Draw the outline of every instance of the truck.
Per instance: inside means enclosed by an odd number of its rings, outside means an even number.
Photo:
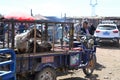
[[[93,36],[83,36],[81,37],[80,35],[76,36],[74,36],[74,23],[70,22],[58,22],[40,21],[21,21],[15,20],[11,19],[13,20],[0,20],[0,22],[4,23],[4,24],[8,25],[7,30],[7,39],[4,39],[4,40],[1,45],[1,51],[3,51],[1,55],[0,56],[1,59],[3,59],[2,56],[4,56],[4,59],[5,61],[8,60],[12,59],[13,55],[14,57],[15,59],[12,60],[15,61],[15,64],[11,64],[12,66],[1,67],[1,70],[5,70],[5,71],[9,69],[9,67],[15,67],[13,71],[15,77],[13,78],[16,80],[56,80],[58,76],[66,74],[68,74],[70,70],[77,70],[81,68],[85,74],[85,75],[89,76],[92,75],[93,72],[95,68],[96,60],[96,45],[94,45],[94,41]],[[15,25],[21,23],[33,25],[34,25],[34,34],[32,39],[34,40],[33,45],[29,48],[27,52],[21,52],[17,49],[15,47]],[[52,24],[54,29],[56,26],[56,24],[60,24],[62,27],[62,36],[59,40],[55,40],[54,36],[55,36],[57,30],[53,30],[53,39],[49,41],[48,27],[49,27],[48,24]],[[38,49],[41,49],[36,47],[37,44],[36,43],[38,40],[41,44],[43,40],[45,42],[50,42],[52,47],[50,51],[46,51],[44,50],[41,52],[37,52]],[[37,39],[36,33],[37,34],[36,28],[36,24],[40,24],[43,25],[40,31],[42,32],[42,35],[40,39]],[[69,30],[67,34],[69,34],[68,37],[64,31],[64,27],[66,24],[69,25]],[[68,38],[70,42],[66,42],[65,43],[64,38]],[[3,50],[2,49],[6,49],[7,47],[7,50],[13,51],[12,53],[8,51],[9,52],[7,52]],[[78,39],[74,39],[74,37],[80,38]],[[31,52],[29,52],[30,49],[33,51]],[[4,55],[5,52],[8,55]],[[1,66],[3,60],[0,63]],[[46,30],[41,30],[44,28]],[[2,79],[5,80],[7,79]],[[3,36],[5,36],[4,34]],[[12,55],[10,55],[11,53]],[[9,78],[8,80],[10,80]]]

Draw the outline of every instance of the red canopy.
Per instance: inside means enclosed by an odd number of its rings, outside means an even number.
[[[13,19],[21,21],[25,20],[28,21],[34,20],[36,19],[28,14],[16,12],[13,13],[11,13],[4,16],[5,19]]]

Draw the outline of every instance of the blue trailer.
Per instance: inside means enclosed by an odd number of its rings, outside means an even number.
[[[2,62],[0,62],[0,66],[5,66],[3,67],[10,65],[9,68],[11,70],[4,71],[0,71],[0,75],[2,79],[3,80],[16,80],[16,74],[17,76],[17,80],[43,80],[47,78],[51,80],[56,80],[57,74],[58,73],[63,73],[61,74],[68,73],[69,70],[76,70],[80,68],[82,68],[84,73],[88,76],[92,74],[93,72],[96,61],[95,51],[95,47],[91,50],[84,49],[84,51],[79,49],[73,49],[77,51],[75,51],[61,52],[56,52],[37,54],[33,55],[35,54],[29,55],[30,56],[24,54],[18,55],[18,53],[15,57],[15,52],[13,50],[5,49],[1,49],[0,52],[0,56],[3,60],[3,58],[11,59],[9,60]],[[11,58],[9,57],[7,57],[8,53],[11,55]],[[6,53],[7,55],[5,55]],[[8,67],[7,68],[8,70]]]
[[[55,50],[59,49],[59,51],[54,51],[42,53],[28,54],[21,54],[17,55],[17,62],[16,66],[18,77],[20,77],[20,79],[19,80],[23,77],[24,80],[26,76],[26,80],[30,79],[33,80],[56,80],[56,78],[59,74],[60,73],[64,74],[68,74],[69,70],[76,70],[81,68],[85,74],[85,75],[89,76],[92,75],[93,72],[95,67],[96,61],[96,45],[93,45],[91,49],[90,47],[89,50],[86,45],[85,47],[85,44],[81,42],[81,44],[79,43],[73,43],[78,46],[73,48],[70,50],[66,50],[69,48],[65,48],[65,46],[64,45],[62,50],[61,47],[57,47]]]

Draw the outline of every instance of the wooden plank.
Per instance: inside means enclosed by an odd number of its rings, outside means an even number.
[[[44,56],[53,55],[57,55],[66,54],[68,52],[63,51],[59,52],[61,51],[57,52],[59,51],[55,52],[56,51],[52,52],[53,51],[49,52],[45,52],[39,53],[35,53],[35,56],[33,53],[29,53],[19,54],[15,55],[18,57],[22,57],[25,56],[23,57],[36,56],[36,57],[39,56]]]
[[[15,40],[14,42],[15,33],[14,22],[12,22],[12,44],[11,48],[14,49],[14,44]]]
[[[34,57],[45,56],[49,56],[62,55],[67,55],[78,52],[82,51],[82,48],[77,49],[79,48],[74,49],[76,48],[72,48],[72,50],[67,50],[69,51],[65,50],[67,51],[63,50],[65,51],[56,51],[52,52],[54,51],[47,52],[37,53],[33,54],[35,53],[30,53],[18,54],[15,56],[20,57]]]
[[[16,23],[17,22],[30,23],[36,23],[40,24],[45,23],[58,24],[75,24],[72,22],[58,22],[46,21],[41,21],[37,20],[31,21],[23,21],[25,20],[21,21],[11,19],[7,20],[9,19],[3,19],[1,20],[0,21],[1,22],[12,22]]]

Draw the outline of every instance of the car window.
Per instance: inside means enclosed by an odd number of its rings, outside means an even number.
[[[98,29],[103,30],[112,30],[116,29],[116,26],[108,25],[102,25],[98,26]]]

